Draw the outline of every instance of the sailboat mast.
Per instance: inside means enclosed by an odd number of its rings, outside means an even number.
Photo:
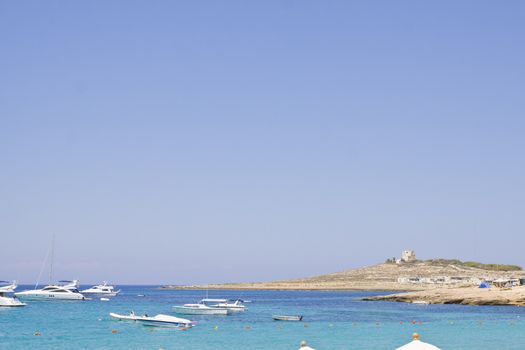
[[[55,235],[53,234],[52,238],[51,255],[50,267],[49,284],[51,285],[53,281],[53,269],[54,253]]]

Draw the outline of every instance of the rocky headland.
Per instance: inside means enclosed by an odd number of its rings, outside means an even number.
[[[467,279],[492,279],[525,278],[525,273],[520,267],[511,265],[485,264],[455,260],[434,259],[424,261],[420,260],[398,264],[391,262],[384,263],[371,266],[334,273],[297,279],[260,282],[231,283],[187,286],[167,285],[161,288],[166,289],[203,289],[260,290],[355,290],[378,291],[421,291],[472,286],[473,282],[465,283],[460,282],[447,285],[436,283],[412,283],[405,280],[410,279],[423,280],[446,276]]]

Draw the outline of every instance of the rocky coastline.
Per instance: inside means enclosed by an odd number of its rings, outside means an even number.
[[[421,291],[400,293],[362,298],[362,300],[373,301],[387,301],[426,304],[450,304],[473,305],[500,305],[525,306],[525,286],[517,286],[510,288],[484,288],[474,287],[452,288],[441,288]]]

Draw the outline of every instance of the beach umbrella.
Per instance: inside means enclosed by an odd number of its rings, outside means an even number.
[[[307,342],[305,341],[301,341],[299,350],[316,350],[308,346]]]
[[[397,350],[441,350],[441,349],[431,344],[420,341],[419,336],[419,334],[415,333],[412,335],[413,341],[407,344],[396,349]]]

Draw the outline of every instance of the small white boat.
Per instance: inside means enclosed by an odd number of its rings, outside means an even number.
[[[198,315],[226,315],[230,314],[230,310],[223,308],[212,307],[204,304],[205,303],[199,303],[195,304],[185,304],[182,306],[173,306],[174,311],[179,314]]]
[[[430,302],[422,300],[416,300],[411,302],[413,303],[411,304],[422,305],[429,305],[430,303]]]
[[[100,300],[101,301],[109,301],[110,299],[105,297],[101,297]]]
[[[16,296],[22,299],[31,300],[85,300],[84,295],[79,292],[77,288],[78,286],[78,280],[72,281],[60,281],[66,283],[65,285],[51,284],[41,289],[28,290],[20,292],[15,293],[15,297]]]
[[[211,307],[223,309],[227,309],[232,312],[242,312],[246,310],[245,306],[243,304],[243,300],[239,299],[234,300],[232,299],[213,299],[205,298],[207,299],[202,299],[200,303],[206,304],[207,305],[211,303]]]
[[[273,315],[272,318],[277,321],[302,321],[303,317],[302,315]]]
[[[104,280],[103,284],[94,286],[88,289],[82,290],[81,293],[87,295],[101,296],[110,297],[117,296],[120,291],[121,290],[116,291],[114,290],[114,286],[109,285]]]
[[[128,315],[122,315],[114,313],[110,313],[110,317],[115,319],[129,321],[137,321],[142,323],[146,325],[157,326],[168,326],[181,327],[188,328],[193,326],[193,322],[189,320],[168,315],[161,314],[151,317],[146,314],[141,316],[137,315],[133,312]]]
[[[14,293],[14,291],[17,287],[16,281],[14,281],[10,284],[2,287],[0,287],[0,307],[17,307],[26,306],[26,304],[21,302],[16,296],[9,296],[8,293]],[[0,284],[9,283],[9,282],[4,281],[0,281]]]

